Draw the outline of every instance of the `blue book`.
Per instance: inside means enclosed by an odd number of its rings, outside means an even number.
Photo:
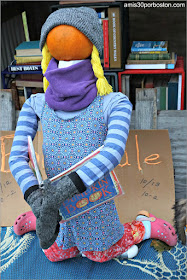
[[[133,41],[132,47],[131,48],[131,52],[153,52],[155,51],[164,52],[162,51],[167,52],[168,50],[168,42],[166,41]]]
[[[13,72],[27,72],[31,71],[40,72],[42,73],[41,63],[35,64],[35,62],[32,63],[34,64],[27,63],[29,64],[16,64],[16,60],[13,60],[11,64],[8,67],[8,71]]]
[[[168,110],[177,110],[178,100],[178,75],[172,75],[168,83]]]
[[[18,56],[33,56],[40,55],[42,54],[40,49],[39,46],[39,41],[25,41],[23,42],[15,48],[16,54]]]
[[[76,195],[71,198],[64,201],[60,208],[60,213],[62,217],[61,223],[62,223],[82,214],[102,204],[107,202],[124,193],[122,188],[118,180],[114,171],[112,171],[106,175],[94,184],[88,188],[85,192]],[[69,174],[74,171],[75,171],[95,156],[102,150],[103,146],[102,146],[96,150],[79,162],[56,176],[50,179],[51,183],[51,186],[55,188],[55,184],[64,176]],[[29,135],[28,138],[28,151],[31,164],[34,173],[38,181],[40,187],[42,187],[43,182],[40,170],[38,166],[33,144],[32,139]]]

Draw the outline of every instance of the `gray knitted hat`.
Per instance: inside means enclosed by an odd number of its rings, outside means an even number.
[[[45,22],[42,27],[40,39],[40,49],[42,50],[43,46],[44,46],[48,33],[55,27],[62,24],[67,25],[73,26],[83,33],[95,46],[99,52],[100,56],[102,54],[103,42],[103,34],[102,27],[99,21],[98,16],[95,10],[92,9],[87,7],[82,7],[78,8],[64,8],[57,10],[51,14],[49,16]]]

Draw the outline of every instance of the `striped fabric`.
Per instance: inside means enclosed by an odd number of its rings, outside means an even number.
[[[112,170],[119,164],[124,153],[125,148],[129,130],[132,107],[131,103],[126,99],[124,99],[124,102],[122,102],[112,110],[108,122],[108,131],[103,150],[95,157],[77,171],[77,173],[82,179],[86,186],[90,186],[94,183],[99,179],[103,177],[106,173]]]
[[[91,185],[106,174],[108,172],[115,168],[120,162],[124,152],[129,131],[130,120],[132,108],[130,101],[125,97],[119,99],[119,101],[112,109],[109,115],[106,119],[106,124],[108,124],[108,131],[103,150],[95,157],[77,171],[77,172],[87,187]],[[38,183],[33,173],[28,164],[29,160],[28,155],[27,136],[30,135],[34,140],[38,127],[38,118],[35,107],[31,105],[31,100],[29,97],[26,101],[21,110],[17,125],[14,139],[9,160],[10,169],[14,177],[21,189],[23,193],[30,187]]]
[[[16,181],[20,187],[23,193],[30,187],[39,184],[34,174],[29,166],[28,149],[28,134],[34,139],[38,128],[38,118],[34,111],[30,105],[30,98],[24,104],[20,113],[16,129],[12,147],[9,159],[9,163],[10,169]]]

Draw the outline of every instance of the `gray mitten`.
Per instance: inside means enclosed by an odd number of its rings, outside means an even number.
[[[69,175],[65,176],[60,179],[55,183],[51,184],[50,180],[48,179],[45,180],[42,187],[44,194],[47,199],[48,207],[52,208],[53,209],[59,209],[63,201],[72,197],[76,194],[78,194],[83,192],[87,189],[86,188],[81,179],[76,172],[73,172]]]
[[[51,210],[49,212],[48,207],[46,201],[47,200],[43,190],[41,190],[37,185],[28,189],[25,194],[24,197],[26,201],[30,206],[33,212],[37,219],[36,220],[36,233],[39,238],[40,244],[40,246],[44,249],[46,249],[50,247],[55,241],[58,235],[59,231],[59,226],[60,228],[59,222],[61,219],[61,217],[58,210]],[[51,227],[48,226],[50,220]],[[46,245],[45,240],[49,240]]]
[[[84,192],[86,188],[82,181],[75,171],[69,175],[62,177],[57,183],[51,184],[50,180],[46,179],[43,184],[42,189],[39,189],[40,192],[35,193],[35,191],[28,196],[29,202],[32,202],[32,206],[30,205],[37,219],[36,224],[36,233],[39,238],[40,242],[40,246],[44,249],[48,249],[55,241],[58,235],[59,229],[59,222],[61,218],[59,214],[59,209],[62,203],[67,199],[72,197],[76,194]],[[40,199],[36,197],[39,195]],[[36,202],[33,201],[36,200]]]

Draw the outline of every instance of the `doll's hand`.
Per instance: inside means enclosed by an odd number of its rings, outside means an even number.
[[[78,176],[76,172],[74,172],[69,175],[65,176],[60,179],[55,183],[51,183],[49,179],[45,180],[42,188],[47,201],[45,202],[47,203],[49,208],[58,210],[63,202],[67,199],[73,198],[72,197],[76,194],[78,194],[83,192],[87,189],[86,188],[79,176]]]
[[[59,214],[59,209],[62,203],[67,199],[72,197],[76,194],[80,193],[86,190],[86,188],[83,183],[79,176],[74,172],[69,175],[70,176],[65,176],[61,179],[55,184],[51,184],[50,180],[48,179],[44,181],[42,188],[30,194],[29,201],[33,205],[31,207],[37,219],[36,222],[36,233],[40,241],[40,246],[44,249],[48,249],[55,241],[58,235],[59,229],[59,224],[61,217]]]
[[[59,211],[48,207],[47,198],[45,195],[43,190],[42,190],[37,186],[33,186],[26,192],[25,199],[30,206],[32,210],[32,211],[36,217],[36,233],[38,237],[40,242],[40,246],[44,249],[46,249],[50,247],[55,241],[58,235],[59,229],[59,221],[61,220],[61,216],[59,215]]]

